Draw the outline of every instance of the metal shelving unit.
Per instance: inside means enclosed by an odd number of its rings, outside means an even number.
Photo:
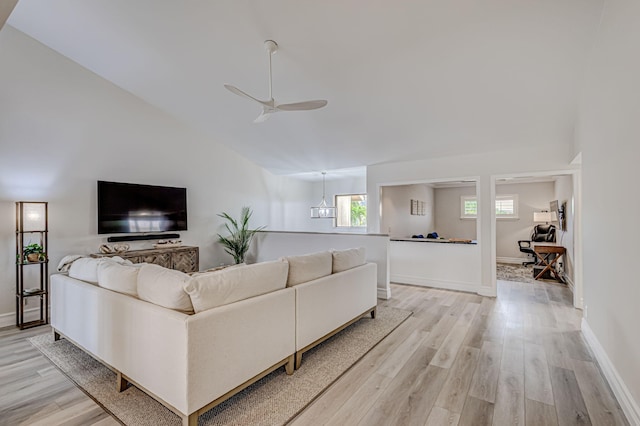
[[[48,278],[48,202],[16,202],[16,326],[22,329],[43,325],[49,323],[48,300],[49,293]],[[28,260],[24,252],[25,240],[29,243],[36,243],[43,247],[42,253],[37,260]],[[25,306],[27,302],[36,298],[39,305],[39,319],[25,321]]]

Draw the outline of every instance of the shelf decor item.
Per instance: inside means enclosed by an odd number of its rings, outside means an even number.
[[[21,201],[16,203],[16,326],[22,329],[43,325],[49,323],[48,302],[48,260],[47,256],[48,248],[48,202],[27,202]],[[38,318],[29,321],[25,321],[25,306],[30,300],[35,300],[39,307],[38,312]],[[28,268],[33,270],[27,272]]]
[[[32,262],[37,262],[45,260],[46,258],[43,247],[40,244],[34,243],[28,245],[23,248],[23,254],[24,256],[23,261]]]

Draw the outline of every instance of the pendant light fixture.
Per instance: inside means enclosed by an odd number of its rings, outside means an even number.
[[[323,194],[321,203],[317,206],[311,208],[311,218],[336,218],[336,208],[333,206],[328,206],[326,202],[325,193],[325,178],[326,172],[322,172],[323,180]]]

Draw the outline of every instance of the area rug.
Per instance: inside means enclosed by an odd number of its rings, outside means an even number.
[[[551,278],[542,278],[536,281],[533,275],[533,266],[528,266],[528,267],[518,264],[497,263],[496,268],[496,276],[497,280],[510,281],[515,282],[535,284],[540,282],[560,284],[567,284],[565,283],[559,282],[555,279]],[[551,275],[548,271],[546,275]]]
[[[527,283],[535,283],[536,281],[533,276],[533,267],[531,266],[526,267],[520,264],[497,263],[496,268],[496,276],[498,280],[511,281]]]
[[[228,400],[210,410],[199,417],[199,425],[284,425],[301,411],[377,344],[411,315],[409,311],[394,308],[378,306],[376,319],[363,318],[336,335],[304,354],[301,367],[291,376],[287,376],[282,367]],[[53,341],[52,332],[30,338],[30,342],[80,388],[117,419],[126,425],[181,425],[181,418],[143,392],[132,386],[120,393],[116,391],[116,375],[108,368],[66,340]]]

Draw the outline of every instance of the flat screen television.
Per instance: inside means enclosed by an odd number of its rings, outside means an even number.
[[[562,231],[566,231],[566,226],[565,215],[564,217],[566,203],[560,204],[558,200],[552,200],[550,203],[550,211],[554,217],[553,222],[557,221],[559,227]]]
[[[187,230],[187,201],[186,188],[147,185],[102,181],[97,181],[98,204],[98,234],[125,233],[143,233]]]

